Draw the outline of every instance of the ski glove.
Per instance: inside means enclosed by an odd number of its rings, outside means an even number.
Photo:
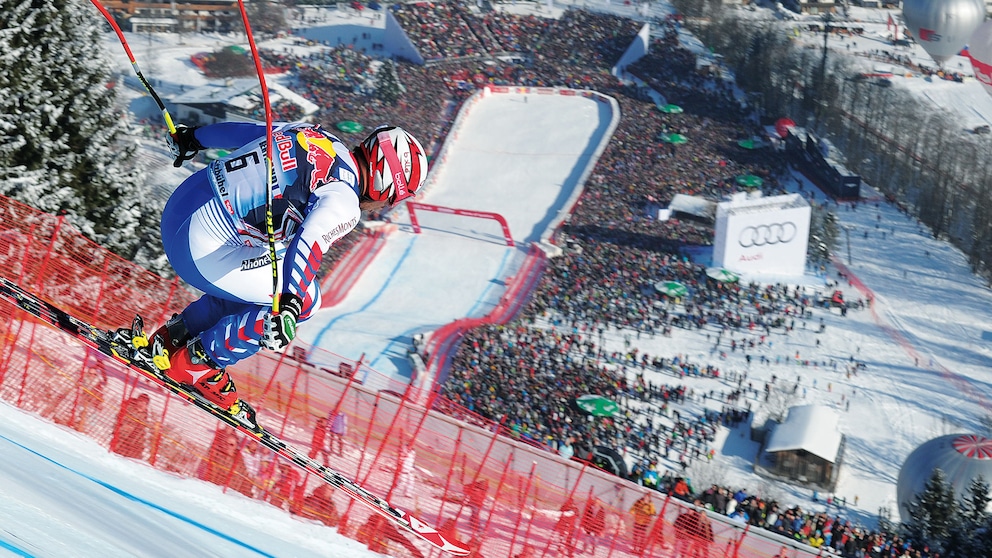
[[[288,293],[283,293],[279,299],[279,313],[268,313],[265,319],[263,335],[259,343],[262,347],[273,350],[280,350],[286,347],[296,336],[296,327],[302,308],[302,300],[298,296]]]
[[[180,125],[176,127],[176,133],[170,134],[167,139],[167,143],[174,158],[174,167],[180,167],[184,161],[192,159],[203,147],[195,137],[194,132],[198,127],[188,127],[184,125]]]

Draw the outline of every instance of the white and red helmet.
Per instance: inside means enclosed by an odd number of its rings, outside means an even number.
[[[379,126],[358,146],[368,164],[370,182],[366,194],[372,201],[388,201],[391,206],[415,194],[424,184],[428,169],[428,162],[425,150],[418,140],[401,128],[393,126]]]

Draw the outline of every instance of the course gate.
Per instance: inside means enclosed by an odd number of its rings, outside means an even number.
[[[406,203],[409,211],[411,225],[415,234],[419,234],[421,230],[416,214],[417,209],[442,213],[471,217],[495,220],[500,224],[507,246],[511,247],[515,246],[507,223],[504,217],[497,213],[482,211],[451,208],[418,202],[411,201]]]

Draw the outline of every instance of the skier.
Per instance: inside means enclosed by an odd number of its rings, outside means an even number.
[[[206,293],[155,331],[148,340],[153,364],[174,381],[191,387],[205,398],[238,417],[254,423],[254,409],[239,399],[227,367],[263,349],[280,350],[294,340],[297,324],[309,318],[320,305],[319,283],[316,276],[324,253],[358,224],[362,212],[383,209],[415,194],[424,184],[428,165],[424,149],[418,140],[400,127],[380,126],[352,150],[318,125],[297,122],[276,124],[272,132],[273,151],[271,176],[266,159],[266,125],[248,122],[222,122],[201,127],[181,126],[167,139],[177,167],[205,148],[226,148],[233,152],[187,178],[168,199],[161,221],[163,247],[172,266],[187,283]],[[271,209],[278,266],[278,292],[273,294],[273,273],[266,222],[267,192],[271,182]],[[272,297],[278,294],[278,313],[272,312]]]

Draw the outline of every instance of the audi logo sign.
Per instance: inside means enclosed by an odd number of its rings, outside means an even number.
[[[798,194],[748,199],[733,199],[718,203],[714,230],[713,265],[744,273],[783,276],[802,276],[806,273],[807,245],[811,208],[804,198]]]
[[[785,222],[783,223],[773,223],[754,226],[749,226],[742,229],[738,239],[740,247],[747,248],[789,243],[797,236],[797,226],[792,222]]]

